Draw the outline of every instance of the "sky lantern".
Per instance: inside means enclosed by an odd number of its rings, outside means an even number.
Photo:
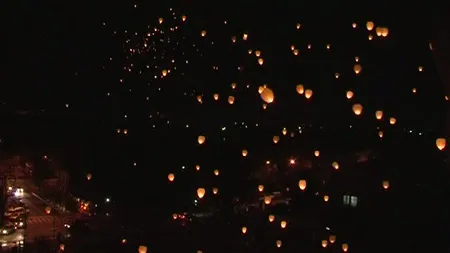
[[[263,185],[259,185],[258,188],[258,189],[259,192],[263,192],[264,188],[264,186]]]
[[[423,71],[423,67],[422,66],[418,66],[418,71],[421,72]]]
[[[201,36],[204,37],[205,37],[207,33],[206,30],[202,30],[201,32]]]
[[[377,110],[375,114],[376,118],[376,119],[381,120],[383,117],[383,111],[379,110]]]
[[[329,241],[332,245],[336,240],[336,236],[334,235],[330,235],[329,237]]]
[[[299,180],[299,183],[298,184],[301,191],[302,189],[302,191],[306,189],[307,184],[306,180]]]
[[[276,245],[279,249],[282,245],[282,241],[281,240],[277,240],[276,243]]]
[[[357,27],[357,23],[353,22],[352,25],[353,28],[356,28]]]
[[[268,205],[271,203],[271,197],[269,196],[265,196],[264,199],[264,203]]]
[[[362,68],[360,64],[355,64],[353,68],[353,69],[355,73],[355,74],[359,74],[361,72]]]
[[[175,175],[172,173],[171,172],[168,176],[168,180],[171,182],[173,182],[175,178]]]
[[[86,177],[88,181],[92,179],[92,174],[91,173],[87,173]]]
[[[234,104],[235,98],[233,96],[229,96],[228,99],[228,103],[230,104]]]
[[[301,24],[299,22],[298,24],[297,22],[296,27],[297,30],[301,28]]]
[[[234,44],[237,40],[236,36],[232,36],[232,41]]]
[[[321,244],[323,248],[326,248],[328,245],[328,241],[326,240],[321,240]]]
[[[202,199],[204,196],[206,192],[204,188],[198,188],[197,190],[197,194],[198,198]]]
[[[200,95],[197,96],[197,100],[201,105],[202,103],[202,96]]]
[[[255,52],[255,56],[258,57],[262,56],[261,55],[261,51],[260,50],[256,50]]]
[[[186,15],[182,15],[182,21],[185,22],[187,18],[187,16]]]
[[[357,56],[354,57],[355,62],[359,62],[359,57]]]
[[[446,139],[444,138],[437,138],[436,141],[436,145],[439,150],[441,150],[445,149],[446,145]]]
[[[337,170],[339,169],[339,165],[337,161],[335,161],[332,163],[332,167]]]
[[[218,188],[217,187],[213,187],[213,189],[212,190],[214,195],[216,195],[218,192]]]
[[[287,133],[287,129],[284,127],[282,130],[282,134],[285,136]]]
[[[396,123],[396,118],[394,117],[390,117],[390,120],[389,121],[391,125],[397,124]]]
[[[286,228],[287,224],[287,222],[285,221],[281,221],[280,226],[282,228]]]
[[[199,171],[200,169],[200,165],[196,165],[196,170]]]
[[[357,114],[358,116],[362,114],[363,108],[363,106],[362,105],[358,103],[359,104],[354,104],[352,108],[352,109],[356,116]]]
[[[215,93],[213,97],[215,98],[213,99],[217,101],[219,98],[219,94]]]
[[[338,79],[339,79],[340,75],[340,73],[336,72],[335,74],[335,78]]]
[[[242,38],[244,41],[248,39],[248,34],[246,33],[244,33],[242,37]]]
[[[201,135],[199,136],[198,137],[198,142],[199,144],[203,144],[205,142],[206,138],[207,137]]]
[[[303,93],[304,95],[304,86],[301,84],[300,84],[296,86],[296,89],[297,93],[302,95]]]
[[[231,85],[232,89],[235,89],[237,85],[236,83],[232,83]]]
[[[325,195],[323,196],[324,202],[328,202],[329,200],[329,196],[327,195]]]
[[[383,182],[382,180],[382,185],[383,189],[387,190],[390,186],[390,184],[388,180],[384,180]]]
[[[168,72],[165,68],[163,71],[162,69],[162,74],[164,77],[167,76]]]
[[[304,94],[305,94],[305,98],[310,99],[312,97],[313,93],[314,92],[310,89],[307,89]]]
[[[264,63],[264,62],[263,58],[258,58],[258,63],[259,65],[263,65]]]
[[[371,34],[368,35],[368,40],[373,40],[373,35]]]
[[[263,103],[265,104],[262,104],[262,107],[264,110],[267,109],[267,104]]]
[[[214,175],[217,176],[218,176],[220,172],[218,171],[220,170],[216,169],[214,171]]]
[[[298,49],[294,49],[295,50],[292,50],[293,53],[296,57],[299,53],[299,50]]]
[[[343,243],[342,246],[342,250],[345,252],[347,252],[349,247],[347,243]]]
[[[274,100],[274,94],[272,90],[268,88],[267,88],[263,89],[263,90],[261,94],[261,97],[265,102],[269,104],[273,102]]]
[[[353,91],[350,90],[346,92],[346,96],[348,100],[349,99],[353,98],[354,94]]]
[[[45,208],[45,212],[46,214],[50,214],[51,212],[51,207],[47,206]]]
[[[241,228],[242,234],[246,234],[247,232],[247,227],[244,226]]]
[[[329,50],[331,46],[332,45],[328,44],[326,46],[327,50]]]
[[[164,20],[161,16],[158,20],[159,24],[162,24]]]
[[[375,32],[376,30],[376,35],[380,37],[382,36],[382,28],[380,27],[376,27]]]
[[[145,246],[139,246],[138,248],[138,252],[141,253],[147,253],[147,247]]]
[[[253,51],[252,49],[248,49],[248,51],[247,51],[249,55],[251,55]]]
[[[243,151],[242,149],[242,156],[245,157],[248,155],[248,151],[244,149]]]
[[[269,222],[273,222],[275,220],[275,216],[274,215],[270,215],[268,216]]]
[[[378,133],[379,137],[382,138],[383,138],[384,134],[384,132],[380,130]]]
[[[259,86],[258,89],[258,93],[261,94],[262,94],[262,93],[265,88],[264,86]]]
[[[276,144],[278,143],[280,139],[279,136],[273,136],[273,143]]]
[[[315,150],[314,152],[314,156],[317,157],[321,156],[320,155],[320,151],[319,150]]]
[[[387,37],[389,33],[389,29],[387,27],[383,27],[381,30],[381,36],[383,37]]]
[[[367,22],[366,23],[366,27],[368,31],[372,31],[375,25],[374,26],[374,22],[370,21],[369,21]]]

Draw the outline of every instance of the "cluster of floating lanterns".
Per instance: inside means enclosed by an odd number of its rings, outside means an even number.
[[[352,102],[359,99],[356,90],[345,90],[339,96],[351,102],[351,110],[357,118],[367,114],[379,121],[386,120],[391,126],[397,124],[397,118],[393,115],[378,108],[374,111],[369,110],[362,101]],[[275,99],[277,90],[275,85],[261,83],[254,86],[258,88],[252,91],[255,95],[259,95],[260,100],[263,110],[280,101]],[[236,106],[240,98],[237,93],[225,94],[214,92],[207,94],[201,94],[192,91],[193,101],[204,106],[207,100],[224,100],[230,105]],[[388,39],[390,32],[388,27],[378,26],[372,21],[367,21],[364,26],[369,40]],[[152,41],[147,38],[155,37],[181,29],[181,25],[172,26],[165,30],[162,26],[168,21],[161,17],[157,19],[159,26],[153,29],[150,36],[145,36],[146,48],[150,47]],[[316,92],[307,82],[298,84],[292,84],[292,92],[296,92],[299,99],[315,100]],[[165,66],[156,66],[158,72],[153,77],[158,80],[167,79],[178,71],[178,61],[169,60]],[[251,61],[258,68],[264,68],[267,58],[262,49],[249,47],[244,50]],[[354,62],[345,66],[354,78],[360,78],[368,73],[370,68],[365,68],[359,56],[353,56]],[[205,188],[207,182],[196,189],[196,199],[203,199],[208,197],[210,191],[216,196],[220,196],[218,187]],[[262,202],[266,205],[270,205],[273,201],[271,195],[265,191],[267,187],[263,184],[258,184],[254,192],[263,194]],[[204,147],[209,145],[209,136],[199,131],[196,136],[197,140],[193,137],[191,143]],[[249,33],[231,35],[231,44],[245,43],[253,38]],[[277,145],[281,140],[281,136],[293,136],[293,132],[289,135],[287,128],[283,128],[280,135],[271,135],[267,141]],[[337,242],[337,238],[334,234],[319,242],[324,249]],[[248,159],[256,153],[244,146],[238,152],[243,159]],[[298,190],[302,192],[309,191],[307,179],[298,178]],[[290,48],[293,56],[302,58],[302,49],[291,44]],[[333,161],[330,165],[330,170],[337,171],[345,168],[345,164],[340,165],[340,161]],[[446,146],[446,138],[442,137],[436,139],[436,145],[439,150],[444,150]],[[210,37],[206,28],[195,33],[198,38],[199,34],[202,41],[206,41]],[[243,236],[253,233],[252,228],[245,225],[240,227],[240,231]],[[172,171],[166,176],[170,184],[176,183],[176,173]],[[382,180],[380,188],[386,191],[391,187],[389,180]],[[341,250],[346,253],[349,249],[348,242],[341,242]],[[280,220],[280,229],[286,229],[289,225],[287,220]],[[139,52],[148,52],[149,49],[134,49],[126,52],[132,54]],[[336,79],[342,79],[344,74],[334,72],[329,74]],[[276,248],[283,248],[283,242],[280,238],[274,242]],[[270,213],[266,218],[272,223],[279,218]],[[242,84],[232,81],[230,90],[235,90]],[[188,23],[186,15],[179,16],[173,15],[184,23]],[[324,202],[329,202],[331,197],[327,194],[320,194]],[[117,134],[128,135],[128,129],[117,129]],[[321,152],[317,149],[311,153],[316,158],[321,158]],[[138,249],[139,253],[147,253],[147,247],[142,245]],[[325,44],[326,50],[334,50],[337,46],[329,44]],[[220,178],[221,174],[218,169],[214,169],[213,175]],[[378,138],[383,138],[384,132],[378,128]],[[424,72],[423,66],[419,66],[413,71]],[[302,25],[298,22],[295,27],[300,33]],[[128,72],[133,72],[132,64],[125,68]],[[93,174],[87,173],[87,180],[91,180]],[[356,29],[359,25],[355,22],[350,25]],[[200,171],[200,165],[195,165],[195,171]],[[297,162],[293,158],[289,163],[293,165]],[[309,50],[313,47],[309,44],[305,47]],[[216,71],[219,67],[214,65],[212,70]],[[413,88],[413,93],[417,93],[417,88]],[[244,87],[249,88],[250,84],[245,84]],[[230,36],[225,39],[230,43]],[[267,165],[271,161],[265,161]]]

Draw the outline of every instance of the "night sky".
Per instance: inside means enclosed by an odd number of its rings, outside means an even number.
[[[299,164],[291,179],[286,179],[286,186],[296,185],[299,177],[311,178],[311,186],[319,192],[328,191],[338,194],[340,184],[333,181],[328,187],[321,184],[324,167],[332,171],[331,162],[338,160],[344,172],[346,165],[354,168],[355,153],[372,150],[369,165],[360,165],[370,172],[347,179],[331,176],[361,190],[360,184],[381,189],[381,180],[390,179],[398,195],[407,194],[413,185],[419,184],[442,188],[439,177],[444,158],[436,146],[436,139],[444,135],[445,93],[432,53],[433,19],[429,13],[405,10],[400,17],[394,9],[386,12],[360,7],[321,11],[320,7],[297,4],[277,5],[262,2],[258,5],[202,4],[192,1],[170,6],[126,1],[126,3],[97,3],[89,6],[79,3],[12,3],[7,18],[6,64],[0,95],[4,115],[12,115],[9,129],[17,129],[18,142],[37,147],[43,152],[53,152],[63,157],[70,168],[75,188],[87,197],[114,196],[123,204],[142,199],[138,207],[169,210],[191,202],[198,187],[218,187],[225,200],[256,188],[257,182],[249,179],[249,174],[269,161],[289,171],[289,159],[295,159]],[[274,93],[274,101],[265,110],[258,88],[264,84]],[[309,100],[296,90],[300,84],[314,92]],[[352,110],[354,103],[363,105],[362,115],[356,115]],[[377,27],[390,29],[387,37],[377,36]],[[312,160],[317,170],[306,169],[300,165]],[[316,149],[321,151],[320,162],[316,162],[313,153]],[[170,172],[176,174],[174,182],[168,183],[167,176]],[[363,70],[357,75],[352,68],[359,63]],[[383,120],[377,120],[374,113],[383,110]],[[199,134],[207,138],[201,146],[197,141]],[[367,21],[376,23],[372,31],[367,30]],[[86,173],[92,173],[93,181],[85,182]],[[262,65],[258,64],[257,50],[261,51]],[[280,136],[279,144],[272,143],[273,136]],[[347,91],[355,93],[351,100],[346,97]],[[227,101],[229,96],[235,97],[232,105]],[[389,123],[391,116],[397,120],[394,125]],[[248,151],[248,157],[241,157],[244,149]],[[195,165],[201,165],[200,172],[196,172]],[[220,169],[219,178],[212,172]],[[291,45],[300,53],[294,55]]]

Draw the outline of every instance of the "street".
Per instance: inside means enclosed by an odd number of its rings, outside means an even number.
[[[46,212],[46,208],[50,206],[44,202],[47,202],[32,191],[36,189],[35,188],[32,183],[31,179],[21,179],[16,181],[16,185],[23,188],[23,193],[19,196],[10,196],[10,198],[21,198],[22,202],[29,210],[27,218],[27,226],[23,229],[16,229],[13,233],[6,235],[0,235],[0,242],[3,248],[13,247],[24,243],[25,242],[30,242],[40,237],[44,237],[49,238],[54,237],[64,228],[64,224],[67,224],[71,222],[71,218],[69,214],[62,214],[53,208],[48,215]]]
[[[29,208],[30,212],[27,221],[26,235],[25,240],[28,241],[32,241],[36,237],[51,237],[57,234],[64,226],[64,217],[55,210],[51,210],[50,214],[45,214],[45,209],[47,205],[37,197],[31,193],[25,191],[22,199],[24,204]],[[55,232],[52,230],[55,229]]]
[[[24,238],[25,230],[23,229],[18,229],[13,233],[9,235],[1,236],[0,240],[1,246],[1,248],[9,248],[21,245],[23,245],[24,241],[25,241]]]

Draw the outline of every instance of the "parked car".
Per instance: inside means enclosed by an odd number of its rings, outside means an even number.
[[[5,223],[4,225],[0,226],[0,230],[2,235],[7,235],[15,232],[16,228],[14,225],[15,224],[9,223]]]
[[[27,216],[25,215],[19,215],[19,216],[7,219],[12,223],[13,223],[16,228],[26,228],[27,226]]]
[[[28,214],[29,213],[29,209],[24,207],[22,207],[14,209],[14,211],[8,211],[4,213],[4,216],[10,219],[11,218],[15,218],[19,216]]]

